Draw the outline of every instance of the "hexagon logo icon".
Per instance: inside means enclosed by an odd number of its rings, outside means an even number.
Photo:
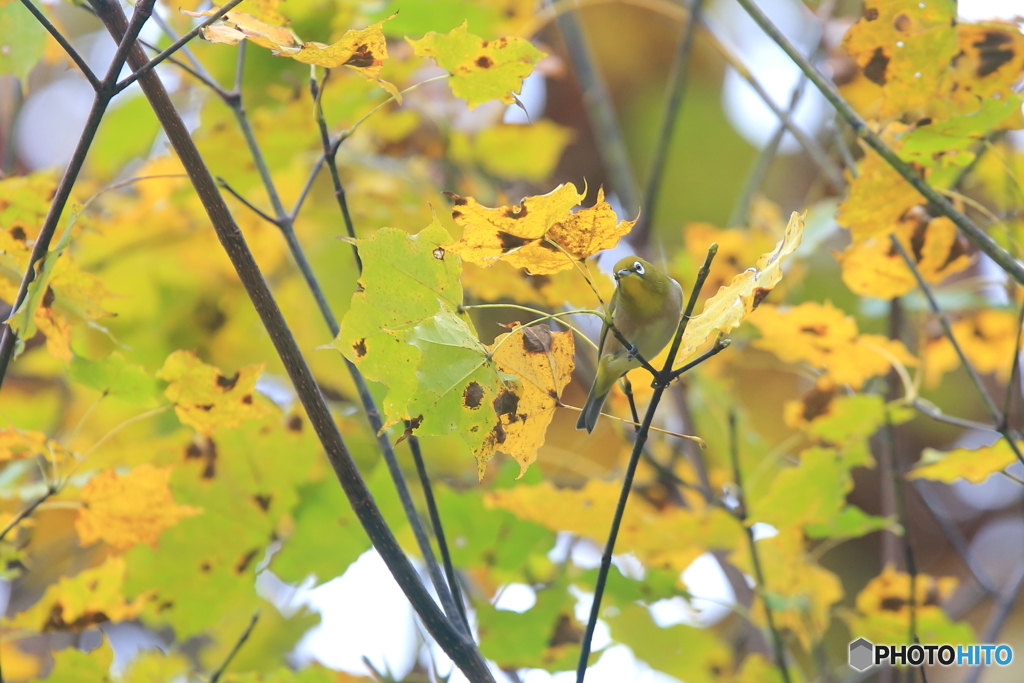
[[[873,665],[873,644],[862,637],[850,643],[849,650],[849,665],[853,668],[862,672]]]

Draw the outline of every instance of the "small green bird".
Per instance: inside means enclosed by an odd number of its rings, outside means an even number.
[[[678,326],[681,314],[683,293],[679,283],[643,259],[635,256],[629,256],[617,261],[613,271],[617,286],[608,308],[615,327],[646,361],[650,362],[671,340]],[[641,366],[640,361],[620,343],[614,333],[610,334],[606,323],[601,333],[599,346],[601,350],[595,379],[576,426],[589,432],[593,431],[608,394],[616,381],[630,370]]]

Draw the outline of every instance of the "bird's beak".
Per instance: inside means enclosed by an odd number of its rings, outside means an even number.
[[[623,269],[616,271],[615,276],[616,281],[620,280],[621,278],[633,273],[634,271],[631,269]]]

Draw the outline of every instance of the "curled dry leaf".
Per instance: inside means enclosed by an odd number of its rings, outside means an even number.
[[[729,285],[721,287],[717,293],[706,301],[703,311],[688,323],[677,358],[679,364],[687,360],[717,333],[727,333],[739,326],[745,317],[755,310],[782,278],[782,264],[785,258],[792,254],[800,244],[804,226],[803,215],[792,212],[783,240],[779,241],[774,250],[761,256],[755,266],[735,276]]]

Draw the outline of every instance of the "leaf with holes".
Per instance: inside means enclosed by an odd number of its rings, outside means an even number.
[[[498,100],[506,104],[512,104],[515,100],[513,93],[520,93],[523,79],[532,72],[535,64],[545,55],[525,39],[517,37],[506,37],[488,41],[469,33],[465,22],[447,34],[429,33],[420,40],[407,39],[414,49],[416,56],[432,58],[440,67],[451,73],[451,86],[453,94],[465,100],[471,109],[491,100]]]

